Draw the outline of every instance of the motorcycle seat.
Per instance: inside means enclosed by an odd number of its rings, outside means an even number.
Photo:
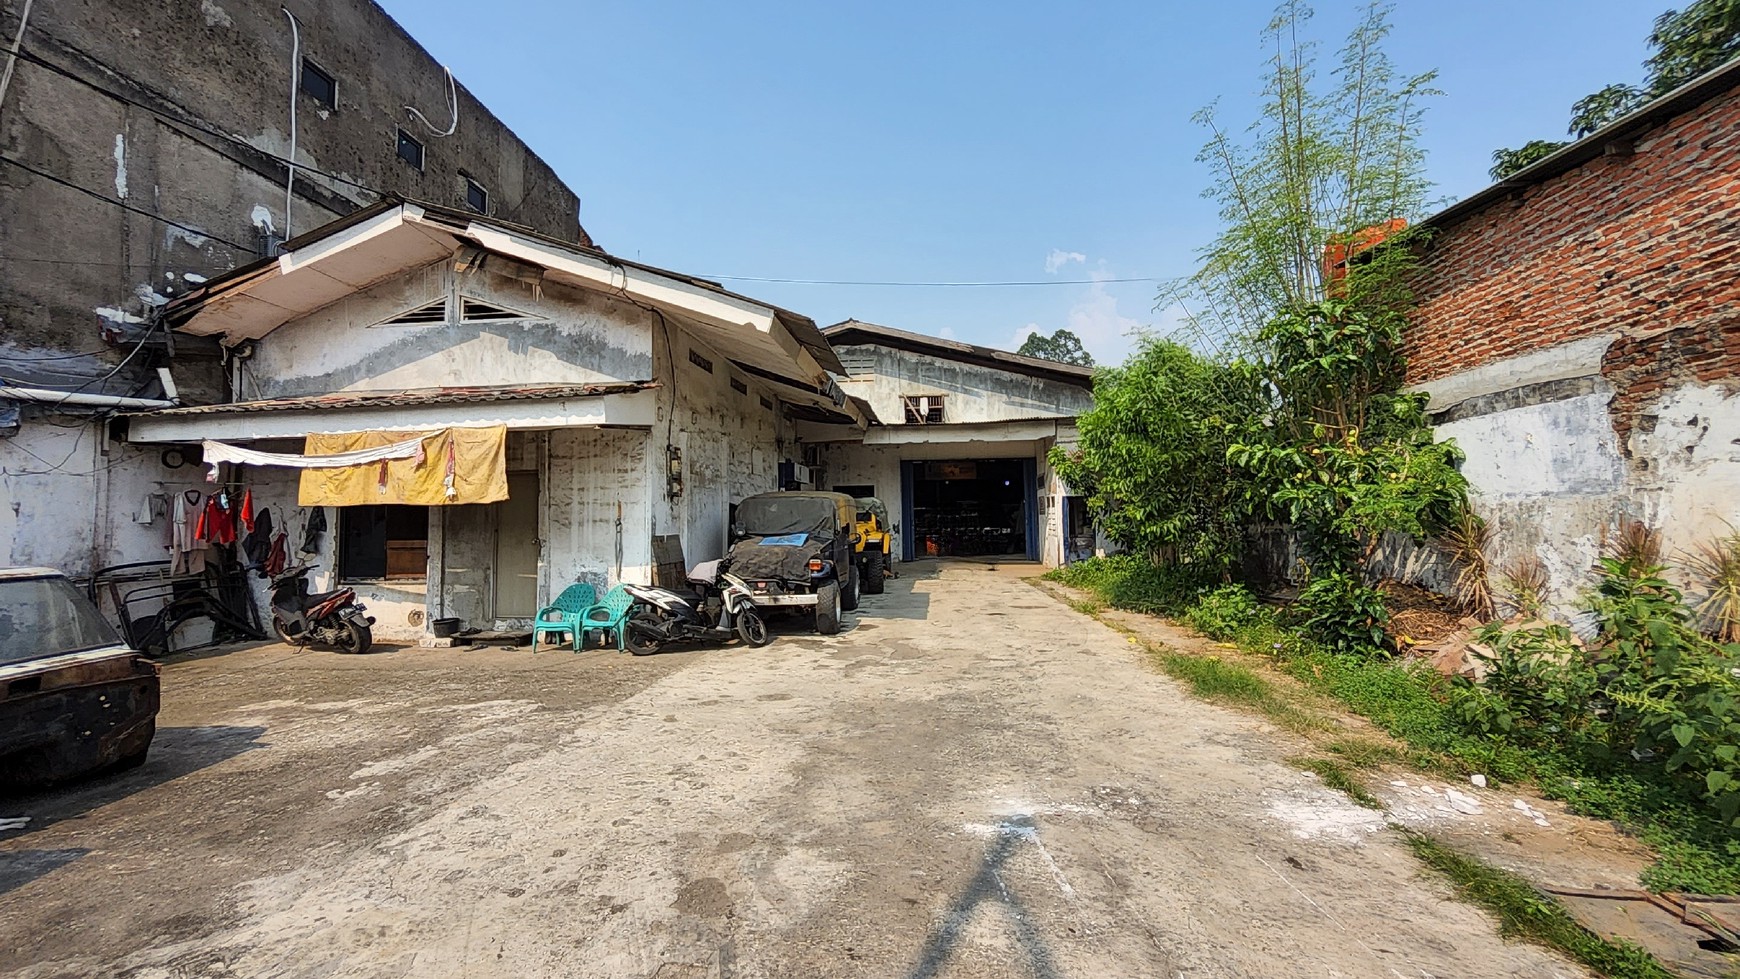
[[[305,600],[307,605],[314,606],[326,601],[337,595],[341,592],[348,589],[342,588],[324,592],[312,593],[307,595]]]

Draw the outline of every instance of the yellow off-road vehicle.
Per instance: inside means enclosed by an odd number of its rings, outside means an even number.
[[[873,496],[854,499],[857,510],[855,528],[855,559],[858,566],[861,589],[865,594],[881,594],[884,590],[884,582],[890,571],[891,541],[887,509],[883,502]]]

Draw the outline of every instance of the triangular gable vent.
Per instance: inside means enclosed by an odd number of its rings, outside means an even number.
[[[533,315],[465,296],[460,296],[460,322],[482,322],[523,319],[536,319]]]
[[[447,300],[443,298],[411,310],[377,324],[377,326],[401,326],[438,324],[445,323],[447,319]]]

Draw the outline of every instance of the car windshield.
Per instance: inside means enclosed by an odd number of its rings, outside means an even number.
[[[91,602],[66,579],[59,576],[0,580],[0,666],[61,654],[121,644],[116,632],[100,615]]]
[[[736,520],[741,534],[749,536],[778,536],[802,533],[832,538],[835,528],[836,503],[829,498],[813,496],[785,496],[777,495],[747,498],[739,505]]]

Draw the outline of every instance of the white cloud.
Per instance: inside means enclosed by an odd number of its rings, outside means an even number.
[[[1017,329],[1009,343],[1007,349],[1011,351],[1019,350],[1029,336],[1043,332],[1037,323],[1030,323]]]
[[[1131,334],[1144,328],[1143,323],[1120,312],[1117,297],[1111,294],[1103,281],[1112,276],[1103,267],[1089,274],[1095,281],[1071,308],[1067,316],[1066,327],[1078,336],[1084,346],[1100,363],[1117,363],[1133,348]]]
[[[1071,263],[1083,264],[1087,260],[1087,256],[1080,252],[1068,252],[1054,248],[1047,255],[1045,261],[1045,271],[1049,274],[1055,274],[1064,266]]]
[[[938,331],[937,336],[942,339],[951,340],[956,339],[956,334],[952,328],[945,326]]]

